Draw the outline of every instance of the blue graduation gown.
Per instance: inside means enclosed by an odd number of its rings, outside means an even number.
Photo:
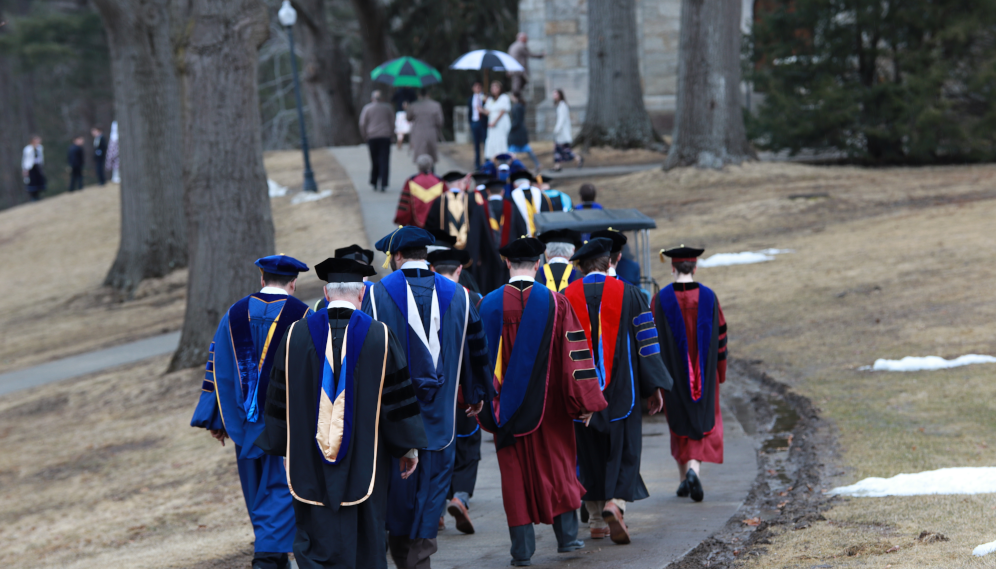
[[[230,322],[229,311],[222,318],[211,345],[200,397],[191,421],[191,426],[209,429],[224,429],[234,443],[243,494],[255,533],[255,552],[292,552],[296,524],[282,457],[266,455],[253,443],[264,430],[263,408],[269,373],[259,374],[250,385],[243,386],[244,379],[239,369],[236,348],[241,343],[233,338],[233,327]],[[276,320],[280,330],[310,311],[302,302],[291,296],[256,293],[239,302],[247,304],[248,322],[234,325],[234,334],[250,334],[253,359],[257,362],[265,347],[272,354],[282,338],[276,334],[277,327],[271,337],[271,328]],[[247,399],[254,399],[255,403],[246,404]]]
[[[462,389],[464,403],[473,405],[486,398],[490,388],[487,349],[478,313],[468,291],[463,287],[426,269],[419,269],[417,275],[408,277],[399,269],[373,286],[363,300],[362,310],[385,324],[395,333],[407,352],[411,380],[416,392],[429,445],[419,451],[419,467],[409,480],[402,480],[395,463],[392,473],[387,520],[390,535],[435,539],[438,532],[438,520],[443,511],[454,468],[458,387]],[[428,340],[430,332],[426,323],[431,315],[432,291],[436,294],[440,319],[438,335],[440,352],[437,365],[411,325],[421,319]],[[408,314],[407,285],[410,281],[419,314]]]

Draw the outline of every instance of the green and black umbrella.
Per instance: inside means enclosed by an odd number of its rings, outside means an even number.
[[[371,78],[376,81],[396,87],[424,87],[441,82],[441,75],[435,68],[417,59],[406,56],[385,63],[377,67],[371,73]]]

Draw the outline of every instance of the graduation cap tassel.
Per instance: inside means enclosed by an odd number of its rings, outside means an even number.
[[[387,247],[386,256],[385,262],[383,263],[382,268],[386,269],[390,267],[391,255],[392,255],[391,248],[393,241],[394,236],[398,234],[398,230],[395,230],[392,234]],[[403,227],[402,225],[399,229]]]

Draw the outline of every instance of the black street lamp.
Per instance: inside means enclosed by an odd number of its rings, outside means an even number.
[[[317,192],[317,188],[310,162],[309,150],[300,91],[298,74],[292,29],[297,20],[297,14],[289,0],[284,0],[278,14],[278,19],[285,28],[287,32],[290,49],[290,54],[296,103],[298,115],[304,164],[305,168],[303,190],[307,192]]]

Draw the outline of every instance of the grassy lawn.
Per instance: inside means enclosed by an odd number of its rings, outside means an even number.
[[[767,263],[699,270],[698,279],[716,289],[729,323],[731,357],[762,361],[765,371],[811,399],[836,426],[841,451],[839,475],[832,485],[847,484],[869,476],[887,476],[953,466],[996,465],[996,365],[979,365],[934,372],[898,373],[857,371],[877,358],[897,359],[907,355],[957,355],[996,352],[996,297],[994,290],[996,251],[996,169],[992,166],[872,170],[767,164],[754,164],[721,172],[647,172],[599,182],[600,200],[607,207],[638,207],[659,220],[652,241],[661,246],[683,243],[708,246],[707,254],[778,248],[794,250]],[[828,519],[802,531],[785,530],[750,567],[919,567],[994,566],[996,559],[975,560],[970,553],[976,545],[996,540],[996,495],[842,499],[824,516]],[[916,540],[923,531],[941,533],[950,540],[925,543]],[[655,276],[661,284],[670,281],[664,265],[657,265]]]

